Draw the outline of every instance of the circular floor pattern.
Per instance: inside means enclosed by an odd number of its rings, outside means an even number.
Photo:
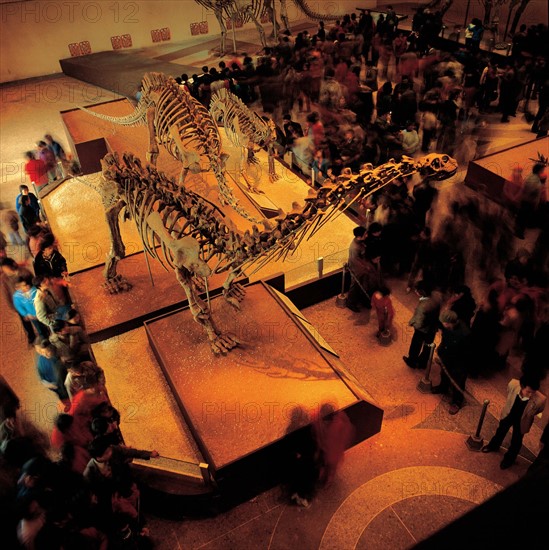
[[[365,548],[364,543],[373,533],[367,532],[371,524],[376,532],[381,529],[380,524],[384,521],[388,522],[387,530],[391,521],[401,529],[402,536],[398,535],[403,542],[408,541],[403,547],[412,545],[417,538],[423,538],[467,510],[467,502],[478,505],[502,489],[500,485],[472,473],[448,467],[420,466],[395,470],[377,477],[361,485],[346,498],[333,515],[326,528],[321,541],[320,550]],[[420,506],[432,522],[425,522],[416,529],[411,524],[407,526],[406,513],[412,507]],[[448,508],[453,501],[455,508],[455,514],[453,518],[441,511]],[[390,516],[385,511],[391,507],[390,513],[395,517]],[[410,527],[416,532],[414,536],[410,531]]]

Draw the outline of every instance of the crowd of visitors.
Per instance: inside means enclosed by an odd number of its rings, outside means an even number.
[[[4,540],[8,548],[146,548],[150,546],[147,532],[139,512],[139,491],[131,476],[129,465],[133,458],[147,459],[158,456],[157,451],[139,451],[126,446],[119,428],[120,416],[110,402],[103,370],[95,363],[80,316],[72,303],[66,262],[47,223],[40,220],[40,208],[36,196],[21,184],[15,207],[22,220],[33,219],[35,223],[24,225],[27,236],[27,246],[33,261],[28,267],[7,256],[0,258],[1,284],[6,304],[18,314],[29,345],[34,349],[36,372],[41,383],[56,395],[59,411],[50,442],[43,441],[18,412],[19,403],[6,381],[0,377],[0,467],[3,473],[0,479],[0,514],[5,525]]]
[[[517,32],[511,57],[488,54],[480,49],[479,26],[476,20],[468,27],[473,36],[466,39],[466,44],[451,54],[432,49],[442,26],[439,13],[419,9],[414,17],[411,34],[399,30],[397,17],[380,15],[376,20],[367,9],[358,17],[347,16],[327,30],[322,24],[314,36],[304,30],[294,37],[288,32],[282,33],[275,47],[267,48],[255,63],[251,57],[220,62],[218,67],[202,66],[202,72],[177,78],[178,82],[208,108],[212,92],[221,87],[228,88],[248,104],[256,104],[278,124],[279,152],[293,150],[295,166],[308,175],[313,171],[316,182],[319,175],[316,157],[322,154],[321,178],[338,176],[346,166],[356,172],[363,163],[380,164],[391,158],[398,160],[404,155],[412,156],[420,152],[436,151],[466,156],[465,160],[482,154],[482,129],[487,124],[486,113],[501,112],[501,122],[507,122],[520,108],[533,119],[532,131],[540,136],[546,135],[548,126],[546,54],[534,44],[547,38],[547,26],[540,24]],[[305,128],[291,118],[296,105],[300,113],[307,113]],[[539,108],[536,114],[529,112],[531,99],[538,99]]]

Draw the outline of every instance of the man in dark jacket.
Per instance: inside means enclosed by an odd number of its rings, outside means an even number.
[[[432,394],[442,394],[451,393],[451,403],[449,412],[452,416],[457,413],[463,405],[465,386],[467,375],[468,358],[470,350],[470,328],[458,318],[458,314],[451,310],[447,310],[441,314],[440,319],[442,326],[442,339],[438,349],[438,356],[442,363],[441,370],[441,380],[439,385],[432,388]]]
[[[429,346],[433,341],[438,328],[438,319],[440,311],[441,301],[438,292],[432,292],[432,290],[424,281],[420,281],[416,286],[416,292],[419,297],[419,303],[409,323],[414,329],[414,333],[410,345],[408,356],[403,357],[404,362],[411,368],[424,369],[427,365],[430,351]]]

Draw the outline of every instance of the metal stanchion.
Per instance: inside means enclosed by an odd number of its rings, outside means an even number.
[[[318,277],[321,278],[323,277],[324,257],[319,257],[317,260],[317,265]]]
[[[417,388],[420,392],[425,393],[431,393],[432,383],[430,379],[430,375],[434,353],[436,346],[435,342],[428,345],[430,349],[426,368],[424,374],[423,378],[418,382]]]
[[[342,271],[342,281],[341,292],[336,298],[336,307],[341,308],[345,308],[346,306],[345,283],[346,272],[347,268],[347,264],[344,264]]]
[[[469,450],[477,452],[481,450],[484,444],[484,440],[480,436],[480,434],[482,427],[490,401],[484,399],[482,411],[480,416],[475,435],[471,436],[470,435],[466,441],[466,444]]]

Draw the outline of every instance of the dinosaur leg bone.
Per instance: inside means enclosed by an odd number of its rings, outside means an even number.
[[[147,109],[146,115],[147,125],[149,133],[149,149],[146,155],[147,161],[156,166],[156,163],[159,152],[158,144],[156,140],[155,133],[155,112],[156,108],[154,104]]]
[[[190,311],[195,321],[201,325],[207,333],[212,351],[217,355],[222,354],[224,355],[239,344],[239,341],[231,335],[219,333],[211,317],[211,315],[206,303],[200,299],[192,280],[192,275],[187,269],[176,269],[176,276],[178,281],[184,289],[188,299]]]
[[[119,213],[125,205],[124,200],[120,200],[115,204],[106,210],[106,214],[111,242],[111,246],[105,263],[104,276],[106,280],[103,286],[112,294],[132,289],[132,285],[125,279],[121,275],[117,274],[117,262],[125,257],[125,247],[121,237],[119,223]]]
[[[245,294],[245,288],[240,284],[234,282],[235,278],[241,274],[240,268],[236,270],[231,271],[223,284],[223,297],[229,304],[237,309],[240,309],[240,302],[244,300]]]

